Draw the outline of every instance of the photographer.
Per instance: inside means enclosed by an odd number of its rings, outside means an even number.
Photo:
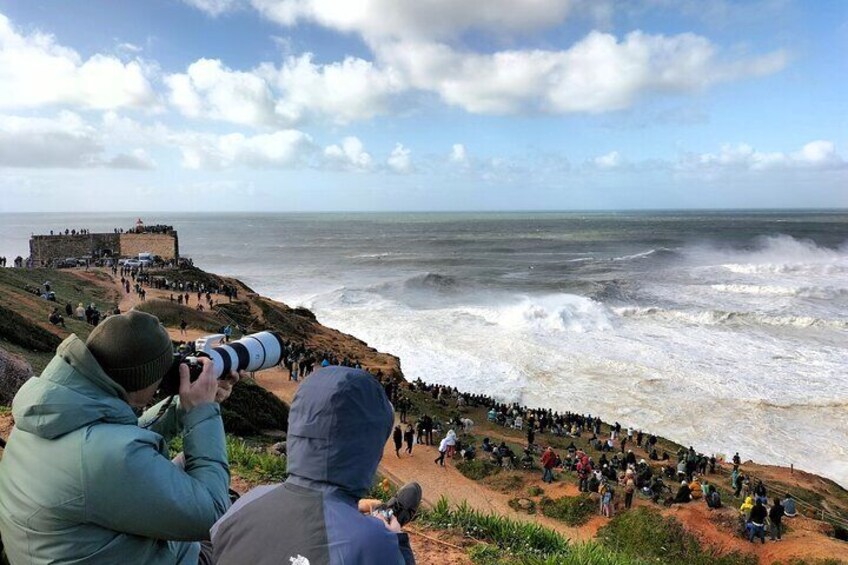
[[[137,418],[135,414],[148,405],[173,362],[173,348],[166,330],[149,314],[135,311],[110,317],[93,330],[85,344],[74,335],[65,340],[39,378],[31,378],[16,395],[12,406],[16,424],[0,464],[0,535],[11,563],[142,564],[209,563],[207,546],[201,556],[201,540],[208,539],[208,530],[227,509],[229,476],[223,428],[218,402],[228,397],[237,374],[218,382],[209,361],[204,359],[202,374],[191,384],[187,366],[180,365],[179,401],[161,413],[162,402]],[[168,440],[182,431],[184,435],[184,468],[169,461]]]
[[[295,563],[323,564],[340,563],[355,565],[415,565],[407,534],[401,532],[401,526],[418,507],[421,487],[409,485],[397,492],[394,515],[366,516],[359,513],[359,502],[369,491],[393,425],[393,411],[384,391],[376,379],[364,371],[332,366],[319,369],[300,386],[291,404],[288,429],[288,478],[282,484],[257,487],[242,497],[212,529],[215,562],[219,565],[271,565]]]

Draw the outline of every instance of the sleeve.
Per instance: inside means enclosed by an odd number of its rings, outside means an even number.
[[[170,397],[163,400],[144,412],[138,420],[138,426],[154,432],[162,436],[168,442],[182,431],[184,425],[183,421],[185,414],[180,405],[179,396],[175,396],[171,399]],[[157,421],[156,418],[165,403],[171,400],[172,403]]]
[[[111,429],[110,437],[97,437],[94,432],[89,438],[90,452],[83,457],[86,518],[91,522],[113,530],[155,539],[192,541],[209,539],[209,529],[229,508],[228,488],[229,476],[224,433],[219,404],[211,403],[196,407],[184,417],[185,430],[184,449],[186,460],[185,470],[178,468],[158,451],[159,437],[129,425],[115,433],[115,426],[96,426]]]

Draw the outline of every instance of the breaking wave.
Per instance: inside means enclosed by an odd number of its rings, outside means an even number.
[[[848,329],[848,321],[822,319],[809,316],[779,315],[771,315],[753,312],[733,312],[717,310],[689,311],[684,310],[666,309],[658,307],[621,307],[611,309],[618,315],[625,318],[648,318],[671,322],[681,322],[689,324],[714,326],[719,325],[753,325],[807,328],[816,327],[834,329]]]

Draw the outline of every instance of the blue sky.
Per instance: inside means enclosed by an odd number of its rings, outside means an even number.
[[[436,0],[93,0],[85,1],[0,1],[0,211],[235,210],[499,210],[685,208],[823,208],[848,206],[848,5],[845,1],[730,0],[488,0],[484,2]]]

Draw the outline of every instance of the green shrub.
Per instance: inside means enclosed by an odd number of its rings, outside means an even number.
[[[585,524],[598,508],[597,503],[593,502],[590,497],[584,494],[577,495],[579,496],[564,497],[557,499],[552,499],[547,497],[543,497],[539,504],[542,513],[546,516],[563,522],[570,526],[577,526]]]
[[[496,546],[488,544],[480,544],[472,548],[469,552],[469,556],[476,565],[648,565],[644,560],[636,560],[619,555],[593,542],[589,542],[569,547],[567,551],[545,556],[541,556],[524,553],[505,553]]]
[[[536,485],[531,485],[527,490],[529,496],[539,496],[544,494],[544,490],[540,487]]]
[[[597,539],[607,548],[629,557],[649,559],[653,562],[671,565],[683,563],[694,565],[757,565],[757,556],[736,551],[722,555],[715,548],[703,547],[697,538],[686,530],[677,519],[663,517],[657,510],[645,507],[639,507],[616,516],[598,532]]]
[[[286,478],[286,458],[273,454],[267,453],[263,447],[250,444],[242,438],[227,436],[227,450],[229,463],[232,470],[241,477],[250,482],[261,483],[267,483],[280,482]]]
[[[455,464],[458,471],[468,478],[473,480],[478,481],[500,472],[501,468],[489,461],[481,459],[474,459],[469,461],[463,460]]]
[[[443,496],[434,508],[421,514],[421,522],[440,528],[458,528],[471,538],[496,544],[500,549],[516,553],[546,556],[565,552],[569,546],[568,541],[558,533],[537,524],[523,522],[495,514],[486,514],[471,508],[464,502],[458,506],[452,508]]]
[[[221,405],[225,430],[229,433],[241,436],[249,436],[256,435],[268,430],[287,430],[288,414],[288,406],[276,396],[250,380],[244,380],[236,384],[229,399]]]

